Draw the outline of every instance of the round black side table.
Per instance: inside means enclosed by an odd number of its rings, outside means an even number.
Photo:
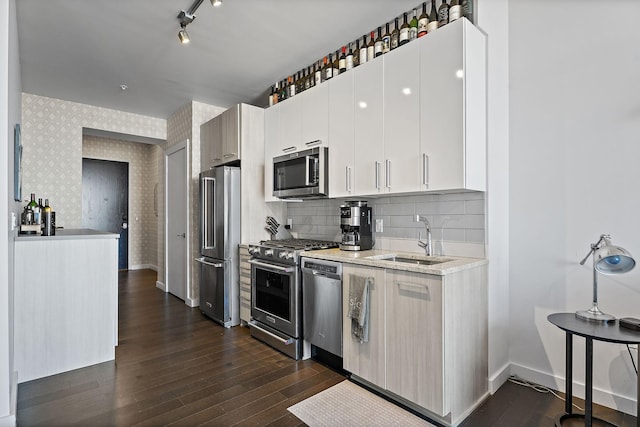
[[[593,417],[592,409],[593,399],[593,340],[622,344],[640,344],[640,332],[620,327],[617,320],[613,322],[599,322],[584,320],[576,317],[575,313],[554,313],[547,317],[548,321],[566,332],[566,394],[565,413],[556,418],[556,426],[561,427],[564,420],[571,418],[584,418],[586,427],[592,427],[594,419],[603,425],[614,426],[612,423]],[[585,409],[585,414],[573,414],[572,409],[572,370],[573,348],[573,334],[586,338]],[[640,426],[640,375],[639,373],[637,384],[637,410],[636,414],[638,427]],[[640,361],[640,346],[638,346],[638,356]]]

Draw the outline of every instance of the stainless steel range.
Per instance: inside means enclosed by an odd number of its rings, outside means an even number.
[[[300,359],[302,355],[302,320],[301,277],[299,261],[301,252],[305,251],[338,247],[338,243],[330,241],[301,239],[261,241],[258,245],[249,245],[252,283],[252,302],[251,313],[252,319],[249,323],[252,336],[270,345],[295,359]]]

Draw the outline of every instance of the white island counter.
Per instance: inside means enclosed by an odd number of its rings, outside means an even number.
[[[118,248],[118,234],[82,229],[59,229],[55,236],[21,235],[15,238],[15,365],[19,383],[115,359],[117,340]]]

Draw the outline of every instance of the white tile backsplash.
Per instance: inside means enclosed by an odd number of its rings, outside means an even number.
[[[435,250],[437,254],[477,257],[484,257],[485,233],[485,202],[484,193],[470,192],[471,193],[432,194],[401,196],[393,196],[366,200],[368,205],[372,207],[374,230],[376,219],[383,219],[383,232],[374,234],[376,248],[419,252],[424,251],[416,245],[419,234],[424,239],[426,234],[424,224],[415,221],[417,213],[426,216],[431,224]],[[292,230],[301,238],[313,238],[327,240],[340,240],[339,218],[340,206],[345,200],[323,199],[287,204],[287,218],[292,218]],[[280,221],[286,224],[286,217]]]

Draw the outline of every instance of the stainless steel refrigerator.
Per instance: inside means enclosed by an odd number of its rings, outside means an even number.
[[[238,248],[240,237],[240,171],[239,167],[220,166],[200,174],[200,227],[199,231],[200,257],[195,260],[200,264],[199,285],[200,310],[207,316],[226,327],[236,326],[240,323],[239,314],[239,259]]]

